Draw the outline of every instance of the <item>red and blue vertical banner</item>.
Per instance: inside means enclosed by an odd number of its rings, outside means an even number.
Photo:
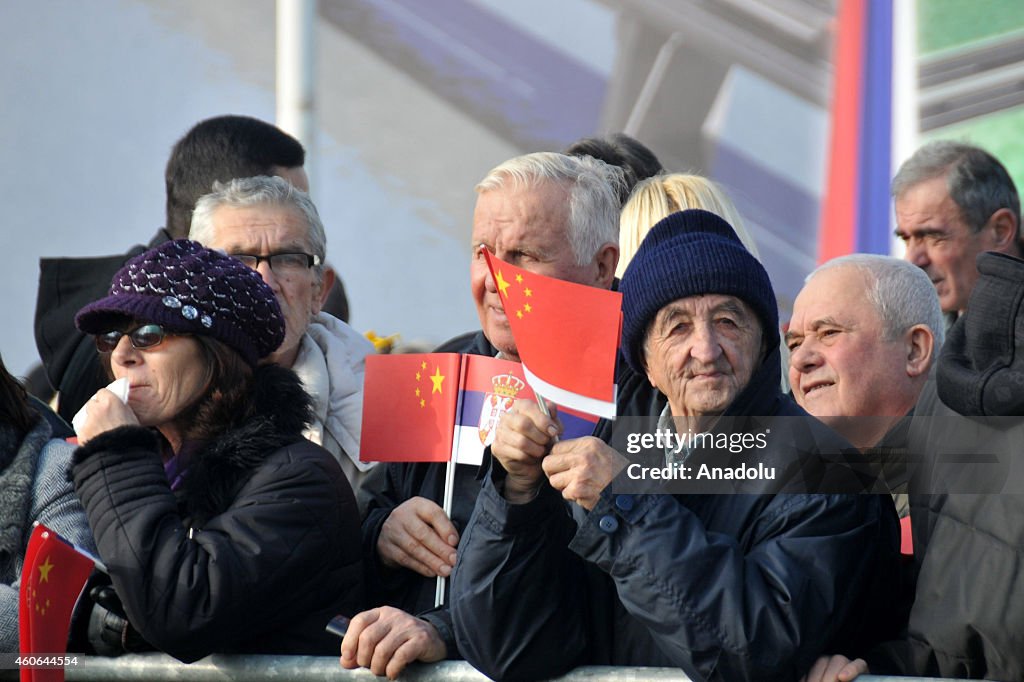
[[[893,111],[893,3],[900,0],[840,0],[835,39],[830,151],[828,166],[828,181],[823,205],[818,260],[824,262],[838,256],[856,252],[889,254],[891,239],[889,185],[892,177]]]

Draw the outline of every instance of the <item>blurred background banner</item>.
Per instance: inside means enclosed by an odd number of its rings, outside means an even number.
[[[308,5],[310,42],[294,47],[292,57],[311,66],[287,95],[301,113],[298,131],[309,148],[312,193],[328,232],[328,259],[345,280],[354,327],[431,345],[478,325],[467,286],[474,184],[493,166],[519,153],[561,149],[583,136],[624,130],[652,148],[668,169],[709,174],[730,192],[753,232],[787,318],[792,298],[819,258],[852,249],[886,251],[891,246],[891,203],[886,192],[891,171],[919,143],[935,137],[965,138],[989,149],[1004,162],[1019,185],[1024,176],[1024,4],[1016,0],[518,0],[297,0]],[[32,329],[39,256],[110,255],[147,240],[163,221],[163,169],[172,144],[194,123],[211,116],[233,112],[275,121],[279,73],[277,56],[279,9],[274,0],[46,0],[1,0],[0,5],[0,134],[3,266],[0,270],[6,333],[0,349],[10,370],[22,375],[36,360]],[[859,95],[845,115],[831,106],[855,90]],[[832,187],[839,162],[850,184]],[[844,196],[844,204],[827,209],[825,196]],[[848,26],[848,15],[861,16],[859,31]],[[857,37],[856,48],[838,49]]]

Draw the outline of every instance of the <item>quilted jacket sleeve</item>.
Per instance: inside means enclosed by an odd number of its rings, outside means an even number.
[[[180,514],[157,451],[154,435],[139,427],[123,427],[98,436],[76,452],[73,479],[95,534],[96,544],[131,623],[152,645],[188,663],[214,652],[240,651],[261,639],[296,653],[328,652],[320,648],[324,642],[336,648],[337,640],[324,639],[323,628],[333,609],[353,615],[362,605],[362,568],[359,559],[355,503],[336,464],[326,452],[309,453],[307,443],[287,447],[269,456],[244,485],[228,509],[199,528],[190,529]],[[308,623],[308,628],[288,645],[267,633],[295,631],[296,624]]]
[[[586,647],[586,609],[581,560],[566,548],[577,527],[558,493],[546,485],[532,502],[510,506],[498,491],[493,472],[486,478],[462,541],[452,584],[452,606],[455,634],[460,652],[473,666],[495,680],[535,680],[563,674],[580,663]],[[500,485],[502,469],[495,467]]]
[[[701,520],[677,499],[668,495],[636,495],[626,503],[607,494],[587,516],[569,547],[610,576],[624,609],[649,632],[663,653],[693,679],[749,680],[795,679],[807,671],[817,656],[828,652],[853,610],[863,601],[880,565],[879,500],[870,495],[779,495],[753,515],[747,531],[739,538],[707,531]],[[740,495],[736,497],[736,514],[750,509]]]

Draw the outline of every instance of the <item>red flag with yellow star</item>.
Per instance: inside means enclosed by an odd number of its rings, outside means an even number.
[[[73,546],[47,527],[39,523],[31,534],[22,567],[19,601],[19,642],[21,655],[51,656],[65,654],[69,628],[73,608],[94,566],[94,561],[79,552]],[[64,668],[41,668],[21,667],[21,681],[64,681]]]
[[[616,398],[615,369],[622,324],[620,293],[539,275],[497,259],[485,249],[488,265],[503,304],[527,380],[535,392],[561,405],[594,415],[614,419]]]
[[[364,397],[360,452],[360,461],[419,462],[447,462],[452,456],[461,373],[461,355],[457,353],[432,353],[428,354],[372,355],[367,357],[364,379]]]

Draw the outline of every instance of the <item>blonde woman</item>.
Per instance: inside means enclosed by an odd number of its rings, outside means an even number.
[[[620,255],[616,276],[620,278],[644,237],[652,226],[672,213],[693,208],[708,210],[719,215],[732,225],[743,244],[751,254],[760,260],[760,256],[754,240],[744,227],[743,221],[733,203],[718,184],[699,175],[671,173],[651,177],[637,184],[621,212],[619,237]]]

